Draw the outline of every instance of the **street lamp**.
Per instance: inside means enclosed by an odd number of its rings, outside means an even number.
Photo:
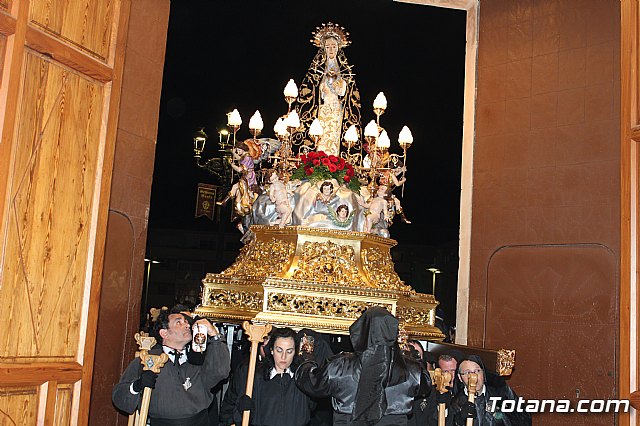
[[[435,292],[436,278],[436,274],[440,274],[442,272],[438,269],[433,267],[432,268],[428,268],[428,272],[429,270],[433,275],[432,293],[434,296],[435,298]]]
[[[146,274],[144,300],[144,307],[145,311],[148,311],[148,307],[147,304],[148,300],[149,284],[150,272],[151,268],[151,264],[156,264],[160,263],[159,261],[146,258],[145,257],[144,261],[146,265]]]

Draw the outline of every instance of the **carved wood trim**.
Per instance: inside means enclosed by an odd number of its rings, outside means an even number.
[[[16,29],[16,19],[5,11],[0,9],[0,34],[7,36],[14,34]]]
[[[39,411],[44,414],[44,426],[54,426],[55,421],[56,407],[57,392],[58,382],[53,380],[45,383],[45,385],[41,387],[46,389],[46,405],[44,409]]]
[[[29,26],[27,29],[25,42],[28,47],[50,57],[59,62],[102,82],[107,82],[112,80],[113,76],[113,72],[112,68],[100,61],[72,46],[66,44],[50,36],[39,29]]]
[[[639,305],[637,297],[638,243],[637,227],[640,222],[638,215],[638,169],[640,165],[638,157],[640,151],[635,141],[640,141],[640,132],[637,125],[638,58],[637,54],[638,34],[638,4],[636,0],[621,0],[620,5],[620,29],[621,33],[620,46],[620,75],[621,79],[620,108],[620,183],[621,187],[620,216],[621,221],[620,248],[620,291],[619,322],[620,342],[617,351],[619,361],[618,366],[618,398],[629,398],[632,389],[636,389],[638,384],[637,367],[638,348],[637,335],[638,323],[637,314]],[[619,413],[619,425],[628,426],[635,418],[635,413]]]
[[[75,383],[82,378],[82,365],[75,363],[31,363],[27,364],[7,363],[0,363],[0,382],[4,386],[39,386],[47,382],[52,381],[62,384],[70,384]]]
[[[635,125],[637,126],[632,127],[630,133],[630,139],[631,139],[636,142],[640,142],[640,125]]]

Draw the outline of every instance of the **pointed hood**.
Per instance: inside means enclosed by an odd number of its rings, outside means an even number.
[[[369,348],[374,348],[377,346],[382,346],[391,347],[396,343],[398,334],[398,321],[390,312],[383,308],[378,306],[368,308],[350,327],[350,339],[355,352],[361,354]]]

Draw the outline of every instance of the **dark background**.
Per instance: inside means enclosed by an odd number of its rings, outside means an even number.
[[[214,177],[194,165],[192,134],[201,125],[210,136],[202,159],[215,155],[218,131],[226,125],[226,113],[237,107],[243,119],[237,138],[249,138],[248,121],[256,109],[260,110],[264,123],[263,137],[273,137],[273,123],[288,108],[281,91],[291,77],[299,86],[317,49],[310,42],[312,32],[322,23],[333,22],[343,26],[350,34],[352,45],[344,50],[356,74],[356,82],[362,98],[362,124],[375,118],[371,105],[378,92],[384,91],[389,106],[380,120],[391,138],[391,151],[401,153],[396,139],[402,126],[409,125],[415,140],[408,153],[407,177],[402,204],[412,225],[406,225],[397,218],[391,229],[392,238],[398,241],[396,265],[404,259],[412,264],[411,269],[435,266],[444,271],[437,279],[447,282],[450,289],[455,289],[457,273],[465,39],[465,11],[393,2],[389,0],[332,0],[320,1],[216,0],[196,1],[172,1],[170,16],[148,234],[148,252],[153,250],[154,234],[163,229],[218,232],[218,226],[205,218],[194,218],[197,183],[217,183]],[[431,291],[431,273],[408,276],[398,269],[399,276],[420,291]],[[448,291],[438,298],[455,316],[455,291]],[[455,267],[443,268],[443,256]]]

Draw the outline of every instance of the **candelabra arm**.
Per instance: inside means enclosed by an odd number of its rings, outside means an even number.
[[[404,191],[406,180],[405,176],[407,167],[407,162],[406,164],[407,156],[407,147],[404,143],[403,146],[403,155],[404,169],[402,173],[402,177],[403,181],[401,191],[401,196],[404,197]]]

